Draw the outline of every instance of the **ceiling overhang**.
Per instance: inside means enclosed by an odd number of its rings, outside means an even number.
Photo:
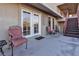
[[[61,5],[58,5],[58,7],[66,16],[67,12],[69,14],[76,14],[78,6],[78,3],[65,3]]]
[[[62,18],[62,17],[53,11],[51,10],[47,7],[40,3],[25,3],[27,4],[38,9],[51,15],[57,18]]]

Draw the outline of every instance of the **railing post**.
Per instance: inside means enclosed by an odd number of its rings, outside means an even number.
[[[79,27],[79,10],[77,10],[77,14],[78,20],[78,29]]]

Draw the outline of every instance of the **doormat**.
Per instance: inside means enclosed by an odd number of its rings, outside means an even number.
[[[36,40],[40,40],[46,37],[40,36],[35,38]]]

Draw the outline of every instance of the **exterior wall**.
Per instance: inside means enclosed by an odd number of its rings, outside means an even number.
[[[46,35],[46,26],[48,26],[48,15],[44,13],[42,15],[41,27],[41,33],[42,35]]]
[[[64,19],[66,18],[61,18],[63,19],[59,19],[57,20],[59,28],[59,32],[62,33],[63,33],[64,24],[66,20]]]
[[[54,28],[56,29],[55,27],[56,25],[59,31],[61,30],[60,27],[60,26],[57,20],[59,19],[55,19],[54,22],[55,20],[54,24],[55,24]]]
[[[8,38],[8,33],[7,32],[9,31],[7,31],[9,27],[10,26],[14,25],[18,25],[18,5],[16,4],[0,4],[0,40],[7,40]]]
[[[62,22],[58,23],[60,28],[60,31],[59,29],[60,33],[62,33],[63,35],[64,24],[65,23]]]
[[[30,7],[27,5],[20,4],[19,7],[19,11],[21,11],[21,9],[28,10],[32,12],[40,13],[41,15],[41,35],[45,35],[46,33],[46,28],[44,27],[46,27],[48,23],[47,24],[48,17],[46,16],[49,16],[45,13],[36,9],[37,8]],[[20,19],[19,21],[20,26],[21,24]]]
[[[46,33],[46,27],[48,24],[48,14],[45,13],[34,8],[27,5],[21,4],[8,4],[4,3],[6,4],[0,4],[0,40],[7,40],[7,42],[9,38],[8,35],[8,30],[9,26],[16,25],[20,25],[21,27],[21,9],[26,9],[24,10],[28,9],[29,11],[41,13],[41,35],[45,35]]]
[[[48,26],[48,16],[54,17],[43,12],[38,10],[35,8],[31,7],[27,5],[19,4],[19,14],[21,10],[21,9],[28,10],[32,12],[36,12],[41,14],[41,35],[46,35],[46,26]],[[57,23],[56,18],[54,23],[56,26]],[[19,23],[20,26],[21,24],[20,20],[21,22],[21,17],[18,18],[20,18]]]
[[[18,25],[18,5],[16,4],[0,4],[0,40],[6,40],[8,42],[9,37],[8,36],[8,30],[9,26],[16,25]],[[6,48],[8,46],[3,47]]]
[[[61,15],[60,12],[60,10],[56,7],[59,5],[64,3],[43,3],[43,5],[44,5],[53,11],[60,15]]]

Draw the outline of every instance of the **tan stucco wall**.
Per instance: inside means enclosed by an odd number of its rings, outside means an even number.
[[[0,40],[8,40],[8,31],[7,31],[9,27],[9,26],[16,25],[20,25],[21,27],[21,9],[27,9],[34,12],[40,12],[38,11],[37,10],[32,8],[33,7],[28,7],[27,5],[15,4],[0,4],[0,28],[1,26],[0,31]]]
[[[32,7],[30,7],[26,5],[20,4],[0,4],[0,40],[7,40],[7,42],[9,38],[8,35],[8,30],[9,26],[16,25],[20,25],[21,27],[21,9],[25,9],[26,10],[27,9],[33,12],[36,12],[41,13],[41,35],[46,35],[46,27],[48,24],[48,14],[47,14]]]
[[[7,40],[8,38],[8,37],[7,33],[8,35],[7,31],[8,27],[12,25],[17,25],[18,23],[18,5],[16,4],[0,4],[0,40]]]
[[[9,37],[8,36],[8,30],[9,26],[16,25],[18,25],[18,5],[16,4],[0,4],[0,40],[6,40],[8,42]],[[7,46],[6,45],[6,47],[7,47]]]
[[[57,23],[59,24],[59,28],[60,30],[59,29],[60,33],[63,33],[64,26],[64,22],[60,22],[62,23]]]
[[[59,5],[64,4],[62,3],[41,3],[56,13],[60,15],[61,15],[60,12],[60,10],[56,7]]]
[[[28,10],[32,12],[40,13],[41,15],[41,35],[46,35],[46,26],[48,26],[48,18],[49,16],[54,17],[43,12],[36,9],[37,8],[30,7],[27,5],[20,4],[19,7],[20,11],[22,10],[20,9]],[[57,23],[56,18],[54,23],[56,26]],[[21,23],[19,19],[19,25]]]
[[[45,28],[47,25],[48,24],[47,21],[48,17],[47,19],[48,14],[45,13],[36,9],[37,8],[30,7],[27,5],[20,4],[19,6],[20,12],[21,10],[22,9],[31,11],[29,12],[34,12],[42,14],[41,15],[41,35],[45,35],[46,33],[46,28]],[[19,25],[21,23],[19,19]]]
[[[42,15],[41,20],[42,18],[41,27],[41,33],[42,35],[46,35],[46,26],[48,26],[48,15],[44,13],[42,13]]]

